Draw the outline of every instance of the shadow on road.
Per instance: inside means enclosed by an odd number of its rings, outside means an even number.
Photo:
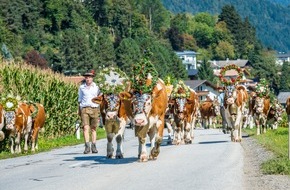
[[[121,164],[127,164],[139,161],[137,157],[131,157],[120,159],[114,159],[116,158],[109,159],[105,156],[78,156],[80,157],[75,157],[71,159],[62,160],[65,161],[94,161],[97,163],[91,163],[94,164],[108,164],[112,165]]]
[[[227,143],[231,141],[206,141],[204,142],[200,142],[197,144],[209,144],[222,143]]]

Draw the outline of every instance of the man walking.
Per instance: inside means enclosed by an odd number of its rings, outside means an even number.
[[[79,113],[82,123],[85,146],[84,154],[87,154],[91,152],[94,153],[98,153],[96,146],[97,133],[96,132],[98,125],[99,114],[100,114],[99,108],[99,104],[92,102],[92,99],[100,94],[100,90],[98,86],[93,82],[93,78],[95,75],[94,70],[90,70],[92,71],[87,72],[83,75],[85,78],[81,85],[79,87],[78,91]],[[91,145],[90,142],[90,132],[91,134]]]

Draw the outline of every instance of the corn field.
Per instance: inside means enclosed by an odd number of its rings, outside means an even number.
[[[72,134],[75,129],[75,123],[78,118],[77,112],[78,108],[77,99],[78,87],[75,83],[69,82],[64,80],[64,75],[56,74],[49,70],[41,70],[32,66],[22,63],[10,63],[8,64],[0,61],[0,86],[1,98],[5,97],[9,94],[13,94],[15,96],[19,95],[21,97],[21,101],[30,101],[43,104],[46,112],[46,120],[44,128],[44,136],[47,138],[54,138]]]

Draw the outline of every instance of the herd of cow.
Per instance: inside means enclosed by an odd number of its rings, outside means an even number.
[[[9,138],[10,144],[10,149],[11,153],[22,153],[21,146],[21,139],[24,138],[24,151],[27,152],[29,147],[31,147],[31,151],[33,152],[38,149],[38,134],[40,130],[44,125],[45,121],[45,110],[43,105],[38,103],[21,102],[17,102],[17,107],[13,110],[5,110],[4,106],[0,104],[0,141],[4,141],[5,137]]]
[[[183,144],[191,144],[194,138],[194,131],[196,124],[201,117],[204,128],[209,128],[205,124],[211,119],[220,115],[221,117],[225,134],[228,129],[232,142],[240,142],[242,138],[242,127],[250,123],[249,121],[253,121],[257,127],[257,134],[265,132],[266,128],[267,120],[274,120],[272,128],[277,128],[277,122],[281,119],[281,115],[284,109],[276,102],[271,106],[269,96],[262,97],[258,95],[253,91],[249,93],[247,88],[243,85],[227,86],[219,89],[223,96],[220,102],[217,99],[200,102],[199,97],[196,92],[188,87],[190,90],[190,95],[186,97],[181,96],[175,97],[169,92],[167,87],[160,78],[151,93],[143,93],[137,92],[133,89],[117,94],[102,94],[92,100],[100,105],[101,112],[107,135],[107,158],[112,158],[114,154],[113,142],[114,136],[117,143],[116,158],[123,158],[124,151],[122,147],[124,131],[127,124],[130,123],[134,126],[135,134],[139,142],[138,157],[141,162],[145,162],[149,159],[157,159],[160,152],[160,146],[162,142],[164,128],[167,127],[169,135],[169,142],[176,145]],[[147,134],[150,141],[150,152],[147,154],[146,143]],[[184,93],[184,89],[180,88],[177,93]],[[150,77],[146,83],[150,84]]]
[[[242,138],[241,128],[252,122],[257,126],[257,134],[265,133],[267,121],[272,120],[273,129],[277,129],[277,122],[281,119],[281,115],[284,110],[277,101],[271,104],[268,96],[260,97],[253,91],[249,93],[245,86],[241,85],[229,86],[223,87],[219,89],[223,97],[219,100],[209,100],[201,102],[196,92],[188,87],[189,92],[189,96],[173,96],[163,81],[159,78],[156,84],[150,93],[143,93],[137,92],[132,89],[116,94],[103,94],[91,100],[101,105],[100,109],[107,136],[107,158],[111,158],[115,155],[116,158],[123,158],[124,154],[123,147],[124,132],[127,124],[130,123],[134,126],[135,134],[139,140],[138,157],[142,163],[150,159],[157,159],[160,152],[160,146],[162,142],[164,128],[167,127],[169,135],[169,142],[176,145],[183,144],[191,144],[194,138],[194,130],[198,122],[201,118],[204,128],[208,128],[208,124],[210,119],[220,116],[225,131],[229,130],[232,142],[240,142]],[[14,111],[5,111],[3,106],[0,104],[0,140],[4,139],[6,134],[10,141],[11,145],[11,153],[20,153],[21,138],[24,137],[24,150],[27,151],[30,143],[32,152],[39,147],[37,146],[38,133],[45,123],[45,111],[43,106],[39,104],[20,102]],[[147,134],[151,143],[149,155],[147,152],[146,144]],[[286,111],[290,116],[290,98],[288,98]],[[181,87],[177,90],[177,94],[183,94],[185,89]],[[116,152],[114,152],[113,139],[117,142]],[[148,84],[150,84],[150,78],[148,78]],[[5,134],[4,134],[3,130],[5,126]]]

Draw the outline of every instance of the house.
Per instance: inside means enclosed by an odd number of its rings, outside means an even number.
[[[285,108],[286,105],[286,101],[289,96],[290,98],[290,92],[280,92],[277,97],[278,100],[280,104],[284,106]]]
[[[282,64],[287,61],[288,62],[290,62],[290,51],[289,53],[279,52],[280,53],[276,54],[276,64],[280,65],[284,65]]]
[[[211,67],[214,69],[220,70],[219,69],[228,65],[232,64],[236,65],[241,68],[247,68],[251,67],[248,65],[250,64],[248,60],[236,59],[238,60],[232,60],[226,59],[228,60],[222,60],[218,61],[214,60],[212,61],[208,61],[211,63]]]
[[[196,56],[200,53],[197,53],[193,51],[184,51],[180,52],[175,52],[178,57],[182,60],[182,62],[186,69],[188,73],[188,77],[192,79],[197,77],[194,76],[196,76],[198,72],[197,67],[197,60]]]
[[[213,100],[217,95],[218,97],[219,93],[216,89],[217,89],[215,85],[206,80],[187,80],[185,81],[184,81],[186,85],[190,87],[191,89],[195,90],[195,91],[199,97],[200,101],[201,101],[205,100],[207,96],[211,98]]]

